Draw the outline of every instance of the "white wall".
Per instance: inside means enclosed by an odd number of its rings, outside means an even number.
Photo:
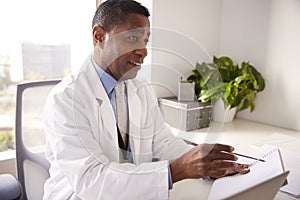
[[[202,62],[212,57],[206,54],[215,54],[219,48],[219,39],[222,1],[218,0],[188,0],[184,1],[180,0],[153,0],[153,10],[152,17],[154,30],[152,31],[153,41],[152,62],[152,83],[159,85],[155,90],[158,97],[177,95],[177,83],[182,75],[185,80],[195,65],[196,61]],[[160,28],[169,29],[167,30],[161,30]]]
[[[300,77],[299,79],[300,69],[298,58],[300,55],[300,0],[294,0],[188,0],[184,1],[176,0],[153,0],[153,26],[167,28],[173,31],[178,31],[197,43],[207,51],[210,56],[215,55],[219,56],[223,55],[227,55],[233,58],[237,63],[245,60],[249,61],[262,73],[266,80],[266,90],[257,95],[255,112],[249,113],[249,110],[238,113],[238,117],[282,127],[294,130],[300,130],[300,108],[298,107],[300,100]],[[155,89],[158,97],[177,95],[177,82],[180,76],[187,77],[194,66],[196,60],[190,59],[183,59],[180,55],[169,52],[155,49],[153,52],[152,59],[153,64],[152,69],[152,81],[161,85]],[[178,39],[174,39],[172,45],[181,47],[186,50],[180,54],[193,54],[194,49],[185,47]],[[156,40],[160,42],[166,41]]]
[[[299,76],[300,72],[299,60],[300,52],[300,0],[223,0],[220,42],[220,55],[229,55],[237,61],[248,60],[262,73],[266,80],[267,87],[263,93],[258,94],[256,101],[256,108],[254,112],[250,114],[247,110],[239,114],[238,117],[266,123],[269,124],[295,130],[300,130],[300,110],[299,106],[300,98],[300,80]]]

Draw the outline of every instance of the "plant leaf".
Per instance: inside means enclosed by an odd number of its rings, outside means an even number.
[[[200,100],[204,102],[212,101],[213,102],[219,98],[216,99],[215,95],[216,96],[222,96],[224,92],[224,88],[223,84],[220,84],[214,87],[210,88],[209,88],[206,90],[201,90],[198,100]]]
[[[251,72],[253,76],[256,80],[258,84],[257,89],[258,92],[263,91],[265,87],[265,81],[261,74],[251,65],[249,66],[250,72]]]

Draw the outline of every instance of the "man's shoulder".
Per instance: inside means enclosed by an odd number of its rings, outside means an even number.
[[[55,93],[61,93],[69,91],[73,91],[74,92],[75,90],[80,91],[87,91],[89,87],[93,88],[99,81],[97,83],[98,78],[97,74],[91,64],[90,58],[88,57],[80,69],[65,77],[62,80],[54,89]]]
[[[60,95],[71,93],[74,87],[73,88],[74,83],[73,79],[75,78],[71,76],[73,75],[69,75],[65,77],[64,77],[51,91],[48,96],[53,97],[62,96]]]

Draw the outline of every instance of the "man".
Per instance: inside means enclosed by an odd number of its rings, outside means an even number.
[[[172,184],[183,179],[190,178],[219,177],[238,172],[247,173],[248,169],[234,162],[237,158],[229,153],[233,151],[233,147],[219,144],[205,144],[192,147],[174,136],[167,125],[163,121],[158,107],[156,98],[148,85],[134,79],[147,53],[146,45],[150,34],[149,11],[144,7],[133,0],[108,0],[99,6],[93,20],[93,34],[94,52],[86,61],[79,72],[62,80],[51,92],[46,103],[44,115],[47,140],[47,158],[51,164],[50,171],[50,178],[46,181],[44,199],[168,199],[168,191],[172,188]],[[117,85],[123,85],[121,99],[118,95]],[[126,102],[120,114],[121,101]],[[119,114],[128,119],[121,123],[124,119],[119,119]]]

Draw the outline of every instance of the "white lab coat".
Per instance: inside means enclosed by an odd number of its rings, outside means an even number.
[[[130,146],[133,153],[134,164],[128,163],[119,163],[119,151],[115,116],[109,99],[89,57],[79,72],[62,80],[51,92],[47,99],[44,112],[44,119],[47,142],[47,149],[46,156],[51,164],[50,171],[50,177],[46,182],[44,188],[45,192],[44,199],[84,199],[88,200],[101,199],[109,200],[122,199],[168,199],[168,161],[177,158],[191,148],[181,140],[173,136],[169,128],[163,121],[155,98],[149,85],[135,80],[128,80],[127,84],[128,92]],[[158,158],[159,162],[152,162],[152,158]]]

